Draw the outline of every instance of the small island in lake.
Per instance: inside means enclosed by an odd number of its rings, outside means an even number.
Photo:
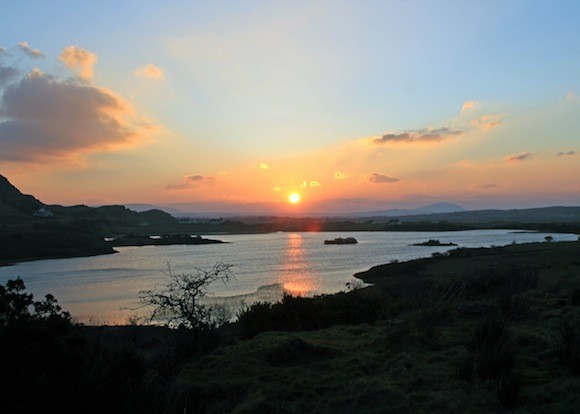
[[[457,244],[451,242],[447,243],[443,243],[438,240],[434,239],[431,239],[425,242],[411,244],[411,246],[457,246]]]
[[[157,246],[174,245],[186,245],[213,244],[224,243],[224,241],[212,239],[205,239],[198,235],[196,236],[192,236],[188,234],[175,234],[158,236],[140,235],[134,235],[130,234],[107,241],[114,247],[125,246],[144,246],[153,245]]]
[[[346,237],[348,238],[338,238],[331,240],[326,240],[325,239],[324,244],[341,244],[339,245],[346,244],[357,244],[358,242],[355,238],[351,237]]]

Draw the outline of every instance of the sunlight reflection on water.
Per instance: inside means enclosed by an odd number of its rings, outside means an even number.
[[[310,259],[304,247],[303,238],[299,233],[289,233],[287,245],[285,251],[285,259],[281,267],[279,274],[279,283],[281,283],[285,291],[293,295],[307,296],[315,293],[320,287],[320,282],[313,273],[310,263]]]
[[[544,241],[545,233],[520,233],[507,230],[479,230],[472,231],[436,233],[420,232],[282,233],[243,235],[225,235],[218,237],[229,243],[211,245],[122,247],[117,254],[82,258],[47,260],[22,263],[7,267],[0,267],[0,283],[20,275],[31,293],[38,299],[48,293],[54,294],[61,304],[79,320],[86,322],[91,318],[112,323],[125,323],[132,312],[121,308],[134,307],[140,291],[166,284],[163,273],[169,263],[174,273],[190,272],[196,267],[208,269],[220,260],[232,265],[235,279],[226,285],[218,283],[212,287],[216,301],[251,303],[257,300],[275,300],[281,298],[284,289],[293,294],[309,295],[338,292],[345,289],[345,284],[353,280],[354,273],[394,260],[404,261],[450,250],[450,247],[410,247],[409,244],[435,239],[445,242],[454,242],[464,247],[476,247],[538,241]],[[347,236],[356,237],[359,243],[355,245],[324,245],[323,240]],[[577,240],[577,236],[572,234],[553,234],[555,241]]]

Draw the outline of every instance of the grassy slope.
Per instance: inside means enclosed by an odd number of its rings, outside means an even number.
[[[468,381],[459,378],[458,371],[477,351],[469,351],[466,345],[489,314],[499,314],[509,332],[507,336],[515,354],[515,365],[508,373],[523,378],[519,401],[514,412],[575,412],[580,402],[580,376],[573,376],[557,356],[560,344],[559,327],[565,322],[580,320],[580,302],[574,295],[580,287],[580,242],[568,243],[517,245],[494,249],[462,251],[454,256],[377,267],[358,276],[375,284],[372,288],[384,296],[383,320],[372,325],[338,326],[311,332],[268,332],[223,348],[188,365],[182,372],[172,399],[176,412],[186,406],[195,412],[322,412],[474,412],[492,412],[504,410],[498,399],[498,388],[509,376],[502,374],[495,378],[483,379],[476,374]]]

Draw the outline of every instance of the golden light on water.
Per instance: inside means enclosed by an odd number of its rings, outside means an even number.
[[[297,233],[288,234],[288,242],[279,280],[285,291],[294,296],[306,296],[315,292],[319,287],[319,283],[316,282],[312,273],[310,263],[306,252],[303,245],[304,241],[301,235]]]

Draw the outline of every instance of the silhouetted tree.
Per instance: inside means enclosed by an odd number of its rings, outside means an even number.
[[[165,289],[158,291],[154,289],[140,292],[141,307],[152,307],[152,312],[149,320],[158,320],[174,327],[184,327],[196,330],[201,330],[217,326],[225,322],[226,317],[214,306],[202,303],[201,299],[209,295],[209,286],[213,283],[219,281],[225,284],[234,277],[231,271],[232,265],[219,262],[209,270],[195,268],[193,273],[173,274],[169,268],[164,274],[170,279]]]
[[[62,310],[55,297],[48,293],[42,301],[33,301],[33,295],[25,292],[26,288],[22,279],[19,277],[14,280],[8,280],[5,285],[0,285],[0,327],[4,327],[16,324],[28,323],[39,320],[69,324],[71,317],[69,313]]]

